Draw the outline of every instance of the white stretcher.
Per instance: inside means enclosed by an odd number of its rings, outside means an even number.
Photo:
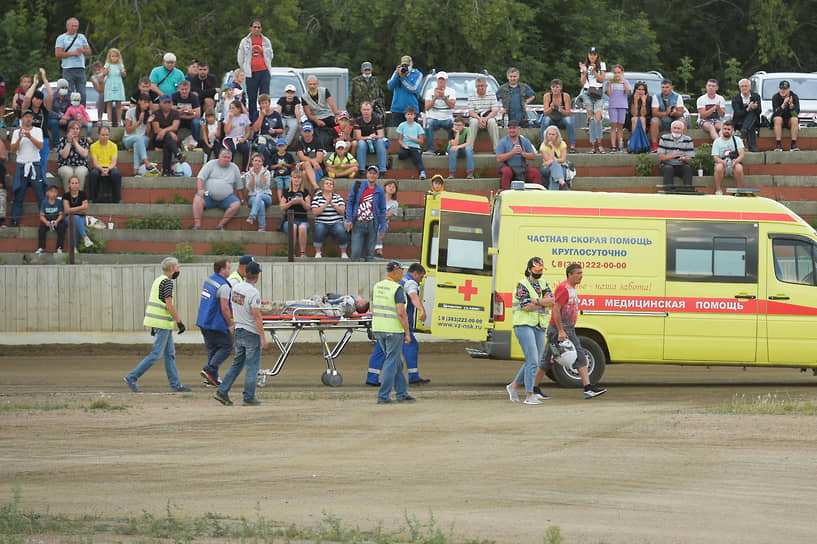
[[[354,314],[349,316],[333,315],[307,315],[316,312],[316,307],[303,307],[287,308],[285,315],[262,315],[263,327],[271,336],[280,353],[272,369],[259,369],[257,377],[257,387],[266,387],[267,377],[278,375],[283,368],[295,342],[302,330],[317,331],[321,341],[326,368],[321,377],[322,384],[336,388],[342,384],[342,376],[337,369],[335,361],[349,342],[354,331],[366,331],[368,338],[373,341],[371,326],[372,313]],[[325,334],[326,330],[344,330],[343,334],[334,347],[330,348]],[[278,335],[278,331],[291,331],[285,344]]]

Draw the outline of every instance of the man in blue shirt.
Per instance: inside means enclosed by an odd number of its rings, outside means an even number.
[[[204,380],[205,384],[217,387],[221,381],[218,377],[218,371],[221,364],[230,356],[233,346],[231,330],[234,324],[230,305],[231,285],[227,278],[231,275],[230,261],[226,259],[219,259],[214,264],[214,273],[205,280],[202,289],[196,324],[200,328],[207,351],[207,362],[200,373]]]
[[[66,32],[58,37],[55,44],[55,55],[61,62],[63,76],[69,83],[69,92],[79,92],[81,96],[81,104],[86,105],[86,81],[85,64],[86,56],[91,56],[91,49],[85,36],[78,32],[79,25],[78,18],[72,17],[66,21]]]
[[[539,170],[528,165],[528,161],[535,160],[537,155],[533,146],[529,140],[520,134],[519,121],[512,120],[508,122],[507,135],[497,143],[496,160],[500,163],[501,183],[501,189],[505,190],[510,188],[512,178],[516,180],[524,180],[541,184],[541,177]]]
[[[404,114],[408,105],[417,109],[419,105],[418,99],[423,80],[423,74],[418,70],[414,69],[412,58],[407,55],[401,58],[401,63],[397,65],[394,72],[387,83],[387,88],[393,91],[393,98],[391,107],[393,126],[396,127],[406,120]]]
[[[162,65],[154,68],[151,72],[149,78],[151,83],[150,85],[151,89],[160,96],[167,95],[171,95],[177,91],[178,84],[185,79],[184,73],[176,67],[176,56],[169,52],[164,55]]]

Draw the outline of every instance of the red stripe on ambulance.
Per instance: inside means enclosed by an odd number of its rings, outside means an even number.
[[[789,214],[781,213],[753,212],[698,211],[694,210],[673,210],[619,209],[559,207],[539,206],[509,206],[515,214],[530,215],[578,216],[601,217],[661,218],[672,219],[726,220],[739,221],[770,221],[797,222],[796,218]]]

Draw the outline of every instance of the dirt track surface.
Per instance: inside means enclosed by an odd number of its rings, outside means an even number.
[[[0,505],[10,501],[14,482],[21,484],[23,508],[69,514],[93,513],[112,517],[164,512],[168,500],[193,517],[209,512],[254,518],[257,504],[265,518],[310,526],[327,510],[350,525],[365,528],[400,526],[405,511],[425,521],[430,510],[444,529],[454,523],[457,536],[507,543],[541,542],[547,526],[558,525],[568,543],[813,543],[817,529],[813,505],[817,503],[817,416],[721,415],[714,410],[737,394],[755,395],[776,394],[817,403],[817,377],[792,370],[629,366],[609,366],[604,381],[610,393],[586,402],[579,391],[547,387],[553,398],[540,407],[510,403],[503,388],[516,372],[519,363],[470,359],[457,349],[421,345],[421,372],[432,384],[411,390],[420,400],[414,405],[375,405],[375,389],[363,386],[367,356],[355,346],[338,361],[345,383],[340,389],[321,386],[322,358],[302,352],[290,358],[283,372],[258,393],[261,407],[222,407],[198,378],[203,356],[183,353],[177,362],[183,382],[195,388],[192,394],[170,394],[161,362],[138,382],[144,394],[130,394],[121,378],[147,353],[148,348],[82,357],[42,358],[16,354],[0,357],[0,403],[12,406],[66,402],[70,408],[44,411],[25,408],[0,410]],[[95,411],[83,409],[102,395],[127,410]],[[272,367],[273,351],[266,353],[262,368]],[[242,376],[230,396],[241,399]]]

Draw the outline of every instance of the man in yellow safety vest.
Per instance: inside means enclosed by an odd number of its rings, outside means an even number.
[[[391,389],[395,390],[396,402],[416,402],[416,398],[408,394],[408,383],[402,369],[402,345],[411,343],[410,330],[405,307],[406,299],[403,286],[399,283],[403,275],[403,265],[398,261],[390,261],[387,265],[387,278],[375,284],[373,291],[372,308],[372,328],[376,342],[386,355],[381,376],[381,384],[377,397],[377,404],[395,403],[390,397]]]

